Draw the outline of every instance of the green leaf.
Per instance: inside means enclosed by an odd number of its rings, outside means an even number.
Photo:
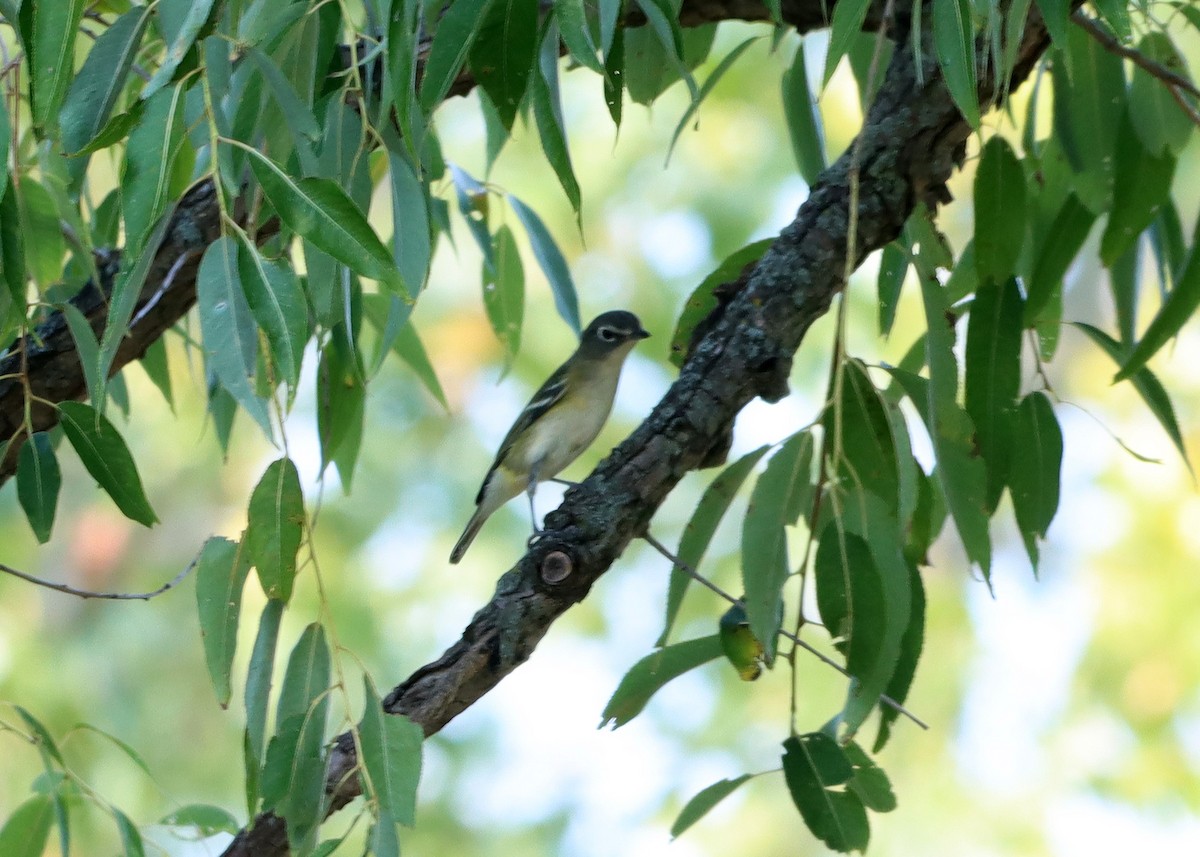
[[[130,69],[141,45],[152,7],[144,6],[131,9],[119,17],[97,39],[78,74],[71,83],[60,114],[63,147],[69,153],[76,153],[94,139],[104,127],[126,85]]]
[[[75,42],[86,3],[82,0],[60,0],[56,2],[34,2],[29,0],[32,14],[32,43],[26,43],[29,55],[30,83],[33,123],[46,131],[55,120],[74,73]]]
[[[1191,465],[1183,438],[1168,393],[1156,376],[1144,366],[1128,376],[1130,381],[1172,441],[1190,471]],[[1117,363],[1121,364],[1128,359],[1128,349],[1106,333],[1085,323],[1074,324],[1099,346]]]
[[[1075,173],[1073,189],[1083,203],[1096,214],[1110,209],[1113,180],[1114,146],[1119,124],[1125,112],[1126,95],[1122,60],[1109,52],[1080,27],[1069,27],[1067,35],[1066,61],[1053,64],[1054,102],[1054,136],[1060,142]]]
[[[582,329],[579,314],[578,300],[574,284],[565,260],[545,225],[535,212],[513,195],[506,194],[507,200],[525,229],[528,236],[535,256],[550,285],[558,313],[578,335]]]
[[[1200,243],[1195,239],[1200,237],[1200,227],[1198,227],[1193,243],[1192,253],[1177,281],[1176,286],[1168,295],[1154,318],[1115,377],[1116,381],[1128,379],[1139,370],[1172,338],[1176,336],[1186,322],[1190,320],[1200,305]]]
[[[749,773],[732,779],[722,779],[705,788],[690,799],[680,812],[671,828],[670,833],[673,838],[677,837],[701,819],[721,801],[752,777]]]
[[[841,59],[849,50],[857,35],[861,32],[863,23],[871,0],[840,0],[834,8],[831,23],[829,40],[822,82],[822,90],[827,86]]]
[[[741,277],[747,267],[756,264],[775,239],[764,239],[750,244],[727,256],[716,269],[706,277],[687,299],[681,312],[671,339],[669,360],[677,367],[682,367],[691,343],[696,336],[696,331],[719,305],[720,301],[714,290],[721,285],[736,283]]]
[[[909,255],[907,249],[893,241],[884,247],[881,254],[878,281],[878,312],[880,333],[884,336],[889,336],[894,322],[900,294],[909,266]]]
[[[1048,238],[1044,243],[1034,265],[1032,279],[1028,286],[1024,323],[1027,327],[1039,319],[1055,294],[1061,292],[1063,278],[1082,247],[1097,217],[1072,193],[1066,198],[1047,231]]]
[[[679,23],[678,12],[669,0],[635,0],[636,4],[642,11],[663,45],[674,50],[675,56],[682,61],[684,56],[683,33]]]
[[[554,0],[553,4],[555,20],[562,37],[563,44],[567,46],[573,60],[601,75],[605,74],[604,66],[597,56],[598,49],[592,37],[592,32],[587,20],[583,0]]]
[[[614,729],[624,725],[640,713],[653,695],[667,683],[685,673],[721,656],[722,652],[718,634],[668,646],[639,660],[623,678],[606,705],[602,714],[601,728],[611,722]]]
[[[0,99],[0,201],[3,199],[8,188],[9,170],[8,160],[10,151],[11,127],[7,109],[4,99]]]
[[[1143,147],[1129,115],[1122,119],[1117,133],[1114,171],[1113,204],[1101,242],[1100,255],[1105,265],[1111,267],[1133,244],[1144,230],[1152,223],[1161,207],[1169,201],[1172,181],[1175,170],[1175,158],[1169,153],[1153,155]]]
[[[165,15],[170,15],[173,26],[161,27],[170,44],[158,69],[143,89],[142,98],[147,100],[171,81],[180,65],[191,49],[207,20],[215,0],[167,0],[159,5],[158,13],[161,21]]]
[[[16,198],[20,212],[21,240],[25,247],[25,262],[38,285],[44,290],[62,277],[65,246],[56,206],[48,190],[27,174],[19,179]],[[19,303],[24,304],[23,291]]]
[[[255,245],[240,231],[241,244],[237,259],[240,281],[255,322],[266,335],[276,367],[290,388],[295,388],[298,383],[301,363],[308,336],[308,311],[304,295],[295,274],[290,267],[265,260]]]
[[[506,356],[504,368],[506,372],[519,350],[524,309],[525,286],[523,269],[517,244],[510,229],[506,225],[500,227],[494,238],[495,267],[490,269],[484,264],[483,275],[483,301],[492,329],[505,348]]]
[[[199,309],[201,331],[206,362],[220,383],[255,420],[267,436],[271,437],[271,423],[266,403],[258,394],[252,381],[257,365],[258,335],[239,273],[237,240],[223,235],[210,245],[203,256],[197,276],[197,302]]]
[[[192,828],[205,838],[221,833],[236,834],[240,828],[239,822],[227,811],[217,806],[202,804],[189,804],[162,817],[159,824],[180,828]]]
[[[323,137],[322,129],[316,120],[309,105],[301,97],[292,83],[276,63],[266,54],[251,46],[245,53],[265,80],[291,134],[294,148],[302,170],[309,175],[318,172],[317,163],[312,150],[313,145],[321,141]]]
[[[380,810],[374,823],[368,833],[368,841],[371,857],[400,857],[400,848],[395,821],[386,810]]]
[[[33,531],[39,542],[43,544],[49,540],[55,515],[61,483],[61,475],[53,447],[46,432],[36,432],[21,446],[16,477],[18,498]]]
[[[847,670],[857,682],[871,687],[869,704],[873,705],[891,675],[895,661],[884,652],[889,621],[888,608],[880,571],[865,540],[844,530],[842,523],[836,519],[829,522],[821,533],[813,567],[817,590],[817,602],[822,621],[835,642],[845,653]]]
[[[363,760],[373,793],[382,807],[394,821],[411,827],[414,823],[417,789],[421,770],[422,746],[424,735],[422,728],[403,715],[385,712],[380,698],[369,678],[364,675],[364,716],[358,732]]]
[[[1069,0],[1036,0],[1037,7],[1041,12],[1052,41],[1053,45],[1063,48],[1067,45],[1068,16],[1072,10]]]
[[[1154,157],[1168,152],[1175,155],[1180,155],[1192,136],[1194,124],[1176,101],[1169,86],[1139,66],[1133,65],[1128,104],[1133,127],[1146,150]],[[1166,32],[1151,31],[1142,38],[1136,49],[1138,53],[1175,72],[1186,74],[1185,63]]]
[[[403,299],[409,299],[408,291],[393,262],[391,255],[370,226],[362,212],[341,187],[329,179],[313,177],[295,179],[257,151],[246,147],[254,174],[264,192],[287,226],[301,236],[360,275],[379,281]]]
[[[831,441],[826,448],[840,452],[840,456],[831,461],[832,469],[846,485],[870,491],[884,499],[895,516],[899,514],[900,502],[898,457],[892,436],[892,428],[883,398],[858,360],[845,361],[837,398],[823,416],[824,430]]]
[[[147,235],[154,223],[165,211],[171,198],[172,169],[180,146],[184,140],[185,117],[184,112],[186,90],[181,84],[160,93],[148,102],[136,128],[130,131],[121,181],[121,206],[126,229],[127,246],[136,250],[148,247]]]
[[[606,51],[603,93],[605,102],[615,127],[619,129],[621,124],[625,86],[625,31],[622,26],[615,30],[611,50]]]
[[[891,678],[885,690],[886,695],[898,703],[903,704],[909,692],[923,647],[924,637],[926,599],[922,579],[915,565],[909,564],[910,609],[907,626],[901,639],[899,655]],[[891,706],[881,706],[879,728],[873,750],[876,754],[885,746],[891,734],[892,727],[899,717],[899,712]],[[925,478],[924,483],[932,489],[933,481]],[[928,540],[932,543],[932,535],[937,535],[935,530]],[[930,490],[924,494],[929,497]]]
[[[459,73],[481,27],[486,19],[492,0],[460,0],[449,5],[438,23],[425,67],[420,90],[420,103],[426,112],[431,112],[445,97]]]
[[[365,387],[355,357],[344,342],[339,344],[336,339],[323,350],[317,372],[318,424],[323,469],[336,460],[343,484],[348,488],[350,473],[343,471],[341,463],[343,452],[356,450],[362,433],[365,401]]]
[[[1016,518],[1035,570],[1038,561],[1037,541],[1043,538],[1057,510],[1059,500],[1063,443],[1061,431],[1048,396],[1039,391],[1025,397],[1018,408],[1015,435],[1023,454],[1014,458],[1010,489]]]
[[[791,67],[782,77],[782,94],[784,111],[794,156],[801,175],[808,185],[812,187],[820,173],[827,167],[822,116],[809,88],[805,60],[804,43],[802,39],[797,47]]]
[[[430,233],[430,219],[425,189],[408,162],[389,150],[388,156],[394,229],[392,243],[393,257],[405,283],[419,293],[425,283],[428,276],[432,252]]]
[[[213,537],[206,541],[197,559],[196,592],[201,635],[207,665],[219,705],[226,709],[231,695],[231,675],[232,661],[235,653],[242,595],[250,563],[242,545],[220,537]]]
[[[665,627],[655,645],[660,648],[665,646],[676,619],[688,586],[692,579],[682,566],[698,571],[704,556],[717,528],[741,486],[755,465],[771,447],[765,445],[745,455],[722,471],[705,490],[682,534],[676,555],[680,563],[672,567],[667,599]]]
[[[957,107],[972,128],[978,128],[981,120],[977,91],[974,44],[974,34],[969,0],[934,0],[932,29],[935,50],[946,85]]]
[[[99,344],[90,322],[78,307],[71,303],[64,303],[59,308],[65,319],[78,353],[89,397],[95,404],[104,400],[105,385],[100,375],[99,358]]]
[[[444,391],[437,377],[436,372],[414,327],[410,322],[406,322],[400,329],[392,346],[393,350],[405,361],[437,401],[448,409],[448,403]]]
[[[984,147],[975,179],[974,190],[975,229],[974,234],[975,263],[980,281],[1004,282],[1016,273],[1026,230],[1026,189],[1024,171],[1008,143],[1001,136],[993,136]]]
[[[986,473],[982,461],[974,453],[974,429],[968,416],[957,404],[957,363],[952,350],[954,335],[953,328],[946,323],[947,307],[945,289],[934,280],[922,276],[922,292],[927,321],[926,362],[930,369],[930,381],[899,373],[892,373],[903,385],[928,426],[938,464],[937,469],[949,509],[970,560],[979,565],[986,579],[990,575],[991,545],[986,512]]]
[[[38,795],[28,799],[18,807],[0,828],[0,852],[7,857],[41,857],[48,843],[51,829],[55,818],[54,804],[50,796]]]
[[[315,623],[306,628],[291,654],[285,675],[276,716],[277,736],[270,741],[263,773],[264,809],[273,809],[287,820],[289,841],[294,848],[312,837],[322,817],[325,765],[323,749],[328,705],[327,691],[330,681],[330,655],[322,627]]]
[[[703,101],[733,64],[759,37],[755,36],[746,39],[733,48],[721,61],[705,81],[693,99],[676,127],[669,145],[667,157],[669,159],[676,143],[688,123],[698,111],[700,106]]]
[[[469,65],[476,80],[488,95],[506,130],[510,131],[528,84],[537,46],[538,26],[538,0],[495,0],[488,5],[481,24],[476,24],[476,34],[470,46]]]
[[[784,743],[783,767],[785,779],[793,801],[810,831],[829,847],[838,852],[865,851],[869,840],[869,824],[864,806],[855,794],[834,788],[848,782],[854,774],[854,768],[834,739],[823,733],[809,733],[788,738]]]
[[[264,748],[264,736],[280,621],[285,605],[281,600],[270,599],[263,608],[248,667],[245,692],[246,729],[248,754],[255,769],[261,765]]]
[[[255,567],[264,592],[270,598],[287,602],[291,597],[296,570],[296,558],[302,538],[305,519],[303,496],[297,470],[290,458],[282,458],[270,464],[252,493],[249,504],[248,519],[245,541],[248,557]]]
[[[795,525],[803,511],[810,505],[812,494],[811,473],[813,442],[811,433],[804,431],[790,437],[772,457],[755,484],[743,524],[741,550],[745,608],[751,631],[764,645],[766,662],[770,665],[775,655],[777,635],[782,616],[782,589],[790,570],[787,551],[786,527]]]
[[[1141,256],[1139,244],[1135,242],[1118,258],[1110,265],[1108,281],[1114,304],[1117,325],[1121,341],[1132,345],[1136,339],[1137,319],[1141,280]]]
[[[888,812],[896,809],[897,801],[886,773],[878,766],[856,742],[849,742],[843,746],[843,751],[854,768],[854,775],[848,783],[848,789],[856,795],[866,808],[879,812]]]
[[[26,262],[24,232],[22,223],[21,204],[11,176],[5,182],[5,191],[0,194],[0,279],[3,283],[3,287],[11,302],[24,311],[26,292]]]
[[[558,36],[555,28],[552,24],[548,29],[540,53],[539,71],[534,74],[530,88],[535,120],[544,152],[576,214],[581,211],[581,193],[571,161],[565,126],[563,121],[558,76]]]
[[[144,846],[141,834],[137,827],[127,815],[114,807],[110,809],[114,817],[125,857],[144,857]]]
[[[146,526],[156,523],[157,519],[146,498],[132,456],[116,428],[100,413],[88,405],[78,402],[62,402],[57,407],[64,432],[86,468],[126,516]]]
[[[1020,360],[1023,304],[1016,279],[1008,279],[1002,286],[991,281],[980,287],[970,308],[965,361],[965,410],[974,423],[976,441],[987,470],[985,509],[989,514],[994,512],[1008,479],[1010,460],[1019,457],[1019,447],[1012,443],[1012,422],[1021,380]]]
[[[66,768],[66,762],[53,738],[45,726],[26,709],[20,705],[14,704],[14,708],[30,730],[33,743],[38,749],[43,758],[43,764],[47,769],[51,769],[51,760],[57,762],[59,767]]]

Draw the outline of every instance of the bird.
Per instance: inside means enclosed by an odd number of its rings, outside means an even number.
[[[616,309],[597,316],[583,331],[578,348],[538,389],[505,436],[476,496],[476,508],[450,555],[452,565],[460,561],[488,517],[516,495],[526,492],[533,516],[533,496],[538,482],[550,480],[592,444],[610,414],[622,366],[635,344],[650,336],[634,313]]]

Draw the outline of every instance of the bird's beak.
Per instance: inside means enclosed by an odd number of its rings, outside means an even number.
[[[639,329],[633,333],[634,337],[639,340],[648,338],[652,335],[647,331],[639,327]]]

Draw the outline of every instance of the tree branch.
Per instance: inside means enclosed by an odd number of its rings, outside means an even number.
[[[1175,93],[1181,90],[1200,98],[1200,89],[1189,78],[1176,72],[1138,50],[1123,44],[1096,20],[1078,10],[1072,14],[1071,19],[1074,23],[1086,32],[1108,52],[1129,60],[1152,76],[1162,81]]]
[[[909,45],[898,48],[857,142],[857,241],[847,266],[852,167],[850,151],[821,175],[796,217],[770,246],[746,285],[697,344],[672,387],[641,426],[578,485],[568,490],[561,506],[546,517],[544,534],[498,583],[494,597],[473,618],[458,641],[437,660],[417,670],[386,697],[384,707],[390,713],[406,715],[432,736],[527,659],[554,621],[584,596],[633,539],[644,533],[655,511],[682,477],[698,466],[729,430],[741,408],[757,396],[772,402],[785,396],[792,358],[809,326],[824,313],[844,284],[845,272],[896,237],[919,200],[933,208],[950,199],[945,183],[962,159],[970,130],[943,84],[929,33],[924,33],[921,76]],[[224,853],[226,857],[268,857],[287,853],[286,825],[269,811],[240,833]],[[354,741],[344,733],[330,752],[326,780],[332,810],[339,809],[360,792]],[[1032,6],[1006,92],[1022,82],[1050,44],[1039,10]],[[980,103],[990,105],[998,90],[992,64],[980,60]]]

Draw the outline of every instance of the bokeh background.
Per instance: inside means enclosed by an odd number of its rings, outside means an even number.
[[[1076,855],[1191,852],[1200,838],[1200,496],[1187,467],[1129,385],[1112,386],[1110,361],[1068,329],[1048,373],[1065,433],[1062,504],[1035,580],[1005,506],[993,527],[997,553],[990,592],[968,566],[952,535],[941,540],[924,575],[929,601],[925,650],[908,705],[932,726],[924,732],[903,719],[878,761],[892,777],[900,808],[872,819],[872,855]],[[717,661],[668,685],[636,720],[616,731],[597,730],[601,709],[624,672],[651,649],[662,627],[668,563],[639,542],[547,636],[529,662],[427,744],[416,828],[403,838],[407,853],[595,857],[823,854],[790,803],[777,765],[789,722],[789,673],[784,665],[750,685]],[[287,445],[317,516],[315,558],[303,571],[279,641],[281,662],[305,624],[320,619],[337,647],[339,731],[361,715],[361,671],[388,688],[451,644],[523,547],[528,525],[523,504],[497,512],[460,566],[445,562],[497,443],[532,391],[574,346],[530,254],[523,345],[509,375],[481,306],[478,255],[464,230],[453,248],[443,242],[414,318],[450,403],[444,410],[401,362],[391,358],[370,385],[362,455],[349,495],[332,470],[321,479],[311,377],[286,423]],[[691,289],[728,253],[781,229],[805,197],[783,123],[778,84],[798,41],[789,35],[773,51],[769,27],[727,23],[700,78],[746,36],[761,36],[713,91],[665,164],[666,145],[689,100],[678,85],[649,109],[629,104],[618,135],[607,116],[598,79],[585,71],[564,74],[564,106],[584,201],[582,236],[530,129],[520,126],[488,180],[530,202],[549,224],[570,262],[585,319],[612,307],[632,308],[654,334],[628,363],[612,420],[596,445],[563,475],[579,479],[648,412],[673,379],[666,352],[674,321]],[[181,805],[207,801],[243,818],[240,686],[228,711],[218,708],[203,664],[192,581],[148,603],[83,601],[0,575],[0,699],[24,705],[59,737],[72,768],[97,796],[73,815],[74,854],[112,854],[120,849],[107,801],[141,824],[155,854],[216,855],[226,840],[184,841],[154,822]],[[204,415],[202,367],[179,334],[168,337],[176,404],[169,406],[137,366],[125,370],[133,407],[122,425],[161,523],[149,531],[124,519],[68,451],[63,453],[64,486],[54,539],[38,549],[9,484],[0,494],[0,561],[46,578],[93,590],[151,590],[183,569],[209,535],[239,536],[250,490],[278,450],[242,415],[225,459]],[[794,363],[793,396],[775,406],[753,403],[738,420],[735,453],[782,439],[818,413],[828,369],[833,321],[814,326]],[[880,339],[875,322],[875,259],[870,259],[849,285],[849,351],[871,363],[900,359],[924,322],[910,281],[890,340]],[[1193,326],[1152,364],[1172,393],[1189,450],[1200,450],[1200,340]],[[482,177],[486,138],[472,95],[446,103],[437,119],[447,158]],[[1104,273],[1094,261],[1096,228],[1084,260],[1070,271],[1064,317],[1112,328]],[[36,750],[0,726],[0,818],[12,813],[42,769]],[[814,660],[801,664],[799,726],[816,730],[839,708],[844,679]],[[853,77],[842,67],[820,100],[831,157],[844,150],[861,119]],[[668,829],[683,803],[709,782],[764,771],[673,844]],[[713,470],[687,476],[655,519],[653,533],[673,545]],[[704,572],[737,590],[738,506],[719,531]],[[971,164],[950,186],[957,199],[938,218],[957,251],[971,234]],[[704,592],[692,591],[676,639],[711,634],[725,606]],[[1200,201],[1195,142],[1176,173],[1176,199],[1190,235]],[[263,598],[253,578],[247,588],[235,675],[243,676]],[[373,220],[384,237],[391,231],[386,188],[373,200]],[[818,79],[825,35],[806,40],[813,79]],[[352,807],[330,822],[330,832],[366,826]],[[1012,119],[993,113],[984,124],[1020,143]],[[538,509],[551,509],[562,489],[543,486]],[[14,710],[0,705],[0,724],[18,724]],[[1152,265],[1145,260],[1146,293],[1155,293]],[[1041,384],[1026,363],[1025,391]],[[130,745],[129,753],[84,722]]]

